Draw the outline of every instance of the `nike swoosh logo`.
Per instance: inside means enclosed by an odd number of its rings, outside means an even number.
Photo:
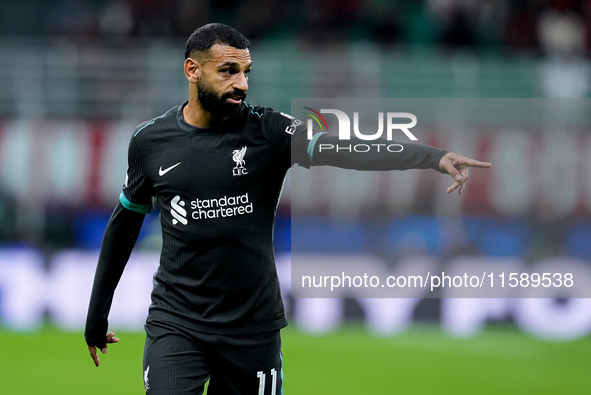
[[[159,172],[159,176],[163,176],[164,175],[171,170],[181,164],[181,162],[178,163],[163,170],[162,167],[160,167]]]

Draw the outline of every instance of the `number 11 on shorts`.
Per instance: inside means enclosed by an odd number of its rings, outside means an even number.
[[[266,375],[263,371],[257,371],[257,376],[259,380],[259,388],[258,395],[264,395],[265,391],[265,387]],[[275,368],[272,368],[270,374],[271,372],[272,380],[271,395],[275,395],[276,393],[277,377],[277,373]]]

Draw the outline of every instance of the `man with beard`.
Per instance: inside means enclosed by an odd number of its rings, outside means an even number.
[[[490,165],[420,144],[404,143],[404,151],[393,160],[391,155],[373,158],[368,164],[355,159],[318,153],[317,142],[331,142],[333,138],[320,133],[309,141],[301,121],[268,108],[244,103],[251,64],[248,40],[233,28],[220,24],[209,24],[196,30],[187,41],[184,68],[189,84],[189,101],[143,124],[135,130],[129,144],[127,173],[119,201],[105,232],[95,276],[84,336],[95,365],[99,366],[97,347],[105,354],[108,344],[119,342],[112,332],[107,334],[107,319],[115,289],[138,236],[145,214],[151,211],[153,198],[159,204],[163,238],[160,266],[154,276],[152,299],[145,328],[147,334],[143,362],[145,390],[149,394],[201,394],[208,379],[208,394],[282,394],[283,380],[280,329],[287,325],[275,267],[272,238],[275,211],[286,172],[293,164],[308,167],[315,165],[385,169],[430,168],[449,173],[455,180],[449,191],[462,188],[468,177],[467,168],[471,166],[486,167]]]

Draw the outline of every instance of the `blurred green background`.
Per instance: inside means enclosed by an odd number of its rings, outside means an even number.
[[[403,335],[395,337],[369,336],[365,330],[355,325],[347,325],[336,332],[322,336],[307,336],[292,327],[283,331],[283,343],[285,381],[284,390],[289,394],[449,394],[587,394],[591,388],[588,371],[591,361],[591,341],[587,339],[562,344],[543,342],[525,336],[514,329],[503,326],[487,330],[474,339],[456,339],[448,337],[435,327],[419,325]],[[111,347],[106,355],[101,355],[101,365],[97,370],[87,354],[79,333],[67,333],[51,328],[30,334],[2,332],[2,356],[0,360],[1,384],[2,392],[8,394],[143,394],[141,359],[144,336],[138,333],[118,333],[122,342]]]

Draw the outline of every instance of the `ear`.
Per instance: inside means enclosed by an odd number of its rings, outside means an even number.
[[[196,84],[201,76],[202,68],[199,62],[189,57],[185,61],[184,65],[184,69],[185,75],[189,82],[193,84]]]

